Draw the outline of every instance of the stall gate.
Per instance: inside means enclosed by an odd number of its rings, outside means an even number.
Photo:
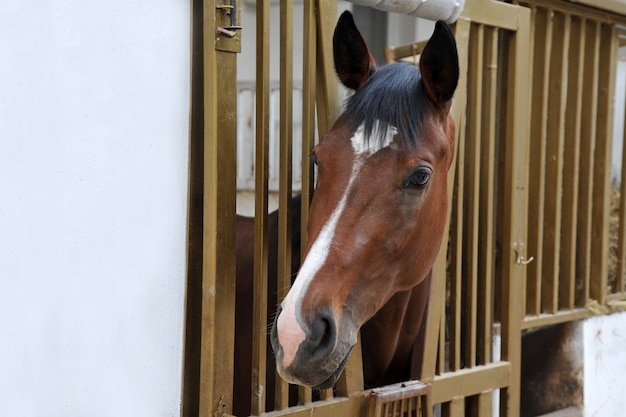
[[[299,388],[298,405],[289,406],[289,386],[277,379],[274,411],[266,409],[266,373],[275,371],[266,365],[268,226],[267,216],[270,76],[269,2],[257,1],[256,74],[254,132],[255,142],[255,231],[253,383],[250,404],[253,415],[300,416],[371,416],[432,415],[435,409],[441,416],[518,416],[520,408],[521,337],[524,329],[583,317],[621,305],[625,297],[626,222],[625,193],[618,194],[614,267],[609,267],[611,182],[610,172],[612,101],[618,47],[624,43],[621,17],[564,2],[544,0],[511,4],[490,0],[469,0],[454,27],[460,57],[461,77],[453,108],[457,129],[456,161],[449,174],[450,216],[448,235],[436,264],[427,331],[427,342],[422,381],[363,391],[359,345],[335,389],[316,393]],[[193,87],[190,186],[189,271],[183,412],[185,416],[219,416],[232,414],[234,367],[235,223],[237,102],[236,55],[241,48],[239,4],[222,0],[194,0]],[[302,241],[306,242],[306,222],[315,175],[309,159],[318,132],[326,132],[337,114],[337,90],[330,45],[337,16],[335,0],[304,0],[303,22],[294,22],[292,0],[280,0],[280,34],[279,133],[279,200],[278,297],[283,298],[290,284],[292,167],[293,131],[293,29],[302,28],[304,36],[301,116],[301,138]],[[422,43],[388,48],[388,60],[417,59]]]

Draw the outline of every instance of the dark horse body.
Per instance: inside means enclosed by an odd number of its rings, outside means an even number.
[[[236,322],[235,335],[235,375],[234,406],[233,411],[236,416],[250,415],[252,370],[253,316],[254,230],[254,218],[237,215],[236,222],[236,247],[237,261],[235,318]],[[268,305],[269,310],[267,319],[269,323],[274,318],[277,301],[278,239],[278,211],[274,211],[268,215]],[[292,273],[294,276],[300,266],[300,229],[301,197],[298,195],[292,199],[291,209],[292,215]],[[267,367],[267,378],[266,385],[270,394],[274,391],[275,365],[274,356],[268,341],[266,361]],[[274,400],[272,395],[268,395],[267,402],[267,410],[273,409]]]
[[[439,22],[422,55],[419,70],[410,64],[393,64],[378,69],[350,14],[346,12],[339,19],[333,41],[335,65],[340,81],[356,92],[349,100],[345,111],[316,147],[312,156],[318,166],[318,178],[308,221],[308,242],[305,257],[290,291],[280,306],[270,335],[278,372],[288,382],[318,388],[331,388],[343,370],[360,329],[361,335],[365,386],[374,387],[419,377],[424,345],[425,313],[428,301],[433,264],[440,247],[447,216],[447,173],[454,154],[454,124],[450,114],[451,100],[458,81],[458,59],[453,35],[443,22]],[[252,263],[252,218],[238,220],[237,252],[237,310],[250,311],[251,301]],[[277,222],[270,217],[270,283],[276,272]],[[235,353],[249,352],[251,340],[239,335]],[[239,356],[241,379],[249,381],[250,364],[242,362]],[[299,253],[299,236],[294,241],[294,255]],[[237,334],[247,334],[252,330],[237,328]],[[239,397],[249,403],[249,390]],[[237,326],[247,325],[244,320],[237,320]],[[268,370],[274,359],[268,355]],[[275,296],[275,288],[270,288],[269,296]],[[298,269],[294,257],[293,272]]]

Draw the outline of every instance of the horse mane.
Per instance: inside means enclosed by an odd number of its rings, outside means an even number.
[[[344,113],[353,131],[363,124],[364,128],[365,140],[378,140],[381,145],[384,141],[388,129],[396,128],[403,147],[410,149],[415,148],[419,142],[419,137],[418,133],[423,123],[426,109],[428,105],[428,98],[421,79],[420,71],[416,66],[406,63],[397,63],[384,66],[372,74],[365,84],[348,99]]]

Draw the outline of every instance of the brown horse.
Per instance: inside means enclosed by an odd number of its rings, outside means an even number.
[[[453,159],[454,141],[454,124],[450,114],[451,102],[459,77],[458,58],[454,36],[445,24],[439,21],[421,56],[419,69],[409,64],[397,63],[378,68],[349,11],[339,18],[333,40],[335,67],[342,84],[356,91],[348,101],[344,112],[315,148],[312,156],[319,169],[316,189],[311,203],[306,254],[292,288],[280,306],[270,335],[279,373],[288,382],[319,388],[332,387],[345,365],[361,325],[365,384],[371,387],[409,379],[413,351],[420,357],[424,341],[423,323],[428,300],[433,263],[439,250],[447,216],[447,172]]]

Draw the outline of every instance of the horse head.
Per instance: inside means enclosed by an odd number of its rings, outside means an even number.
[[[288,382],[319,388],[329,388],[336,382],[357,340],[357,332],[395,293],[416,287],[429,274],[440,247],[447,216],[447,172],[452,162],[454,150],[454,123],[450,114],[451,102],[459,77],[458,58],[454,36],[444,22],[437,22],[434,33],[422,52],[419,68],[406,63],[395,63],[378,68],[350,13],[346,11],[338,21],[333,40],[335,67],[339,78],[344,85],[354,91],[343,113],[314,149],[312,157],[318,168],[316,189],[311,204],[308,231],[309,238],[305,257],[292,287],[279,308],[271,334],[279,374]]]

